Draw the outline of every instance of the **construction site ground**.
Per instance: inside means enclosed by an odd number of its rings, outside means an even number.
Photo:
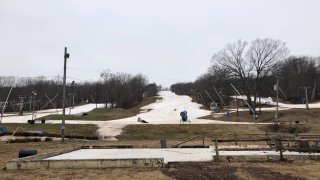
[[[119,168],[97,169],[41,169],[29,170],[9,171],[5,170],[5,161],[17,158],[20,149],[37,149],[39,153],[54,151],[65,149],[70,147],[92,145],[100,146],[117,145],[132,145],[136,148],[159,148],[160,142],[155,140],[137,141],[118,141],[114,142],[96,141],[85,141],[71,140],[62,145],[60,141],[31,143],[23,144],[24,143],[9,144],[1,142],[0,154],[1,168],[0,179],[86,179],[104,179],[107,177],[111,179],[198,179],[282,179],[317,179],[319,176],[320,162],[316,161],[304,161],[282,162],[232,162],[228,163],[216,162],[194,162],[170,163],[161,168]],[[179,141],[168,141],[166,145],[171,146]],[[201,144],[203,141],[193,141],[192,144]],[[209,144],[210,140],[205,143]]]

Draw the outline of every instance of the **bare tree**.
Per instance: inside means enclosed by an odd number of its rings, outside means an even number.
[[[258,92],[261,86],[261,80],[270,73],[273,68],[287,57],[289,51],[285,44],[279,40],[275,40],[266,38],[268,39],[257,39],[251,42],[251,45],[246,54],[247,60],[253,68],[252,70],[252,74],[254,78],[255,83],[254,84],[253,91],[254,101],[254,108],[256,105],[256,101]]]
[[[248,43],[246,41],[238,40],[237,42],[229,44],[223,49],[217,53],[213,55],[212,60],[213,65],[225,70],[226,73],[233,78],[240,79],[243,88],[246,94],[249,104],[251,105],[250,91],[248,83],[248,79],[252,70],[252,64],[244,58],[246,48]]]
[[[280,62],[285,59],[288,54],[288,49],[285,44],[278,40],[268,39],[257,39],[252,41],[250,46],[251,47],[247,48],[247,42],[239,40],[235,43],[228,44],[226,47],[217,53],[212,57],[212,61],[213,65],[217,65],[221,68],[225,69],[228,74],[234,78],[241,80],[242,87],[246,94],[249,104],[255,108],[257,95],[262,82],[262,78],[268,75],[275,66]],[[254,85],[248,82],[254,76]],[[252,103],[251,96],[252,94],[254,98]]]

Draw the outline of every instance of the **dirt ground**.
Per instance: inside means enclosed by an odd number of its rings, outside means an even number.
[[[159,148],[160,144],[158,140],[140,141],[119,141],[115,142],[95,141],[87,141],[71,140],[62,145],[60,141],[48,142],[7,144],[0,141],[0,169],[0,179],[319,179],[320,175],[320,161],[297,161],[289,163],[287,162],[281,162],[269,163],[271,162],[260,163],[232,162],[233,163],[210,162],[169,163],[164,168],[120,168],[94,169],[41,169],[31,170],[9,171],[5,170],[5,162],[9,160],[17,158],[20,149],[36,149],[40,153],[54,151],[64,149],[70,147],[90,145],[132,145],[136,148]],[[167,141],[168,146],[177,143],[177,141]],[[192,142],[195,144],[202,142],[198,142]]]
[[[191,163],[170,163],[164,168],[163,173],[168,176],[177,179],[243,179],[275,179],[279,180],[298,179],[317,179],[320,177],[320,173],[315,170],[320,168],[320,162],[308,161],[309,162],[298,161],[293,163],[278,162],[270,163],[267,162],[261,163],[248,162],[230,163],[210,162],[206,163],[199,162]]]

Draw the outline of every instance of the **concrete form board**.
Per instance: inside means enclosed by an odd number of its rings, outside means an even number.
[[[163,165],[163,158],[151,158],[147,159],[102,159],[80,160],[50,160],[52,161],[46,160],[24,161],[11,161],[7,162],[6,169],[9,170],[23,170],[28,169],[47,168],[45,169],[54,168],[54,169],[61,168],[71,168],[75,169],[88,168],[115,168],[122,167],[120,168],[131,167],[162,167]]]

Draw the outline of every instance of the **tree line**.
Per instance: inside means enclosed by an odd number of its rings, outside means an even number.
[[[267,39],[257,39],[249,43],[246,41],[239,40],[236,42],[227,44],[224,48],[213,54],[211,61],[211,65],[206,73],[200,76],[195,82],[181,83],[177,83],[171,86],[171,90],[177,94],[193,96],[201,103],[207,106],[213,101],[221,103],[220,98],[216,95],[219,93],[223,99],[226,106],[230,101],[230,95],[236,95],[235,90],[231,87],[231,83],[239,90],[241,94],[246,96],[246,100],[249,104],[255,110],[258,104],[258,97],[276,97],[276,91],[274,90],[277,79],[279,80],[279,96],[281,100],[293,103],[305,103],[305,89],[307,89],[308,101],[316,101],[320,99],[320,57],[296,56],[289,56],[289,50],[284,43],[279,40]]]
[[[93,82],[75,82],[67,83],[66,88],[66,105],[69,106],[87,103],[102,103],[106,104],[106,107],[116,108],[128,108],[137,104],[142,101],[144,97],[149,97],[156,96],[159,88],[157,84],[153,83],[149,84],[147,77],[141,74],[133,75],[126,73],[114,73],[109,70],[108,71],[104,71],[100,74],[101,79]],[[55,107],[60,108],[62,107],[62,90],[63,84],[61,75],[54,78],[39,77],[30,78],[3,76],[0,79],[0,107],[2,107],[12,86],[13,88],[5,111],[16,112],[20,110],[20,103],[23,102],[23,110],[35,110],[46,109]],[[53,104],[48,102],[53,99]]]

